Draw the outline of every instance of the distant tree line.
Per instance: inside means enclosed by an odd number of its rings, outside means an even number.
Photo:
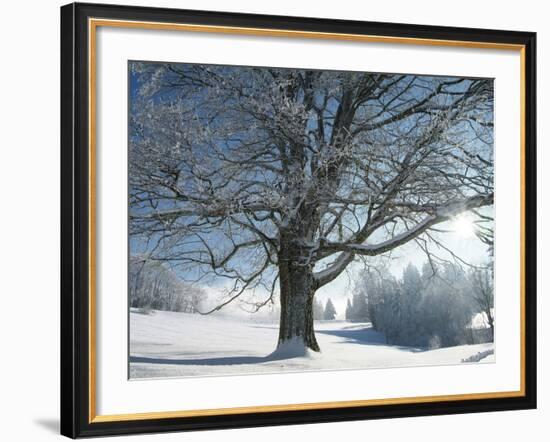
[[[467,272],[457,265],[448,263],[443,265],[424,265],[421,273],[412,263],[406,267],[401,279],[397,279],[386,269],[366,271],[362,276],[356,290],[352,303],[348,302],[346,317],[350,320],[370,320],[374,329],[384,332],[388,344],[436,348],[492,341],[494,336],[493,295],[493,281],[491,272],[487,269],[473,269]],[[475,329],[471,326],[473,317],[477,314],[481,314],[486,323],[486,329]]]
[[[318,299],[314,299],[312,304],[313,312],[313,316],[314,320],[330,320],[335,318],[336,312],[334,305],[330,299],[329,299],[324,307],[322,301]],[[280,307],[274,303],[267,315],[267,318],[272,321],[278,321],[280,316]]]
[[[369,310],[367,301],[366,290],[360,289],[361,290],[356,290],[352,298],[352,302],[348,299],[346,308],[345,315],[346,320],[354,322],[365,322],[370,320]]]
[[[313,300],[313,316],[314,320],[334,320],[336,316],[337,312],[333,303],[329,297],[324,307],[320,300],[316,299]]]
[[[180,279],[172,269],[162,262],[145,260],[139,257],[131,257],[129,265],[129,290],[130,306],[136,308],[193,313],[197,313],[205,299],[206,295],[203,289],[194,286]]]

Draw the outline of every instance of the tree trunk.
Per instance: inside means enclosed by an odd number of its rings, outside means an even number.
[[[289,259],[281,261],[279,267],[280,289],[280,301],[281,305],[280,324],[278,344],[278,349],[284,344],[299,338],[303,341],[304,347],[317,352],[320,351],[314,332],[313,301],[316,288],[312,268],[309,266],[299,265],[298,262]]]
[[[490,330],[490,334],[489,336],[491,340],[491,342],[494,342],[494,319],[490,308],[489,307],[486,311],[486,313],[488,320]]]

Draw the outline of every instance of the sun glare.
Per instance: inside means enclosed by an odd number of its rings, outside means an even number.
[[[460,236],[464,238],[471,237],[475,234],[474,224],[472,219],[470,215],[463,214],[455,218],[452,222],[452,230],[456,232]]]

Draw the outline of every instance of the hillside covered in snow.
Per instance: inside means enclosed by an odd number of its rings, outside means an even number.
[[[471,363],[485,363],[494,361],[494,343],[489,343],[432,349],[387,345],[383,334],[372,329],[371,323],[354,323],[346,321],[315,321],[315,331],[322,353],[306,351],[289,343],[275,352],[278,334],[278,323],[258,322],[246,318],[217,315],[205,316],[183,313],[156,311],[144,313],[132,308],[130,315],[130,346],[129,371],[131,379],[221,375],[257,373],[291,372],[313,370],[335,370]]]

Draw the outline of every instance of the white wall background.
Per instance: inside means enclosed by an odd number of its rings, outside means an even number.
[[[45,441],[58,439],[59,380],[59,200],[59,7],[63,2],[56,0],[7,2],[2,7],[0,86],[0,307],[0,439],[10,441]],[[544,189],[550,185],[550,175],[543,177],[544,164],[550,164],[549,152],[543,148],[549,140],[544,125],[550,94],[543,80],[550,75],[547,56],[550,45],[550,33],[547,29],[549,15],[544,2],[531,0],[522,2],[465,0],[458,2],[394,0],[390,2],[361,2],[356,0],[312,1],[281,0],[269,2],[246,0],[149,0],[141,1],[119,0],[128,4],[334,18],[538,31],[538,100],[539,240],[537,246],[539,255],[539,410],[508,412],[269,428],[127,437],[123,440],[158,441],[180,440],[193,441],[266,441],[294,440],[300,437],[318,441],[348,438],[390,441],[404,439],[416,441],[520,440],[531,434],[534,440],[543,440],[550,432],[550,385],[548,381],[550,321],[542,321],[543,314],[550,306],[543,277],[545,258],[550,254],[550,242],[543,227],[550,217],[550,208],[544,201]]]

